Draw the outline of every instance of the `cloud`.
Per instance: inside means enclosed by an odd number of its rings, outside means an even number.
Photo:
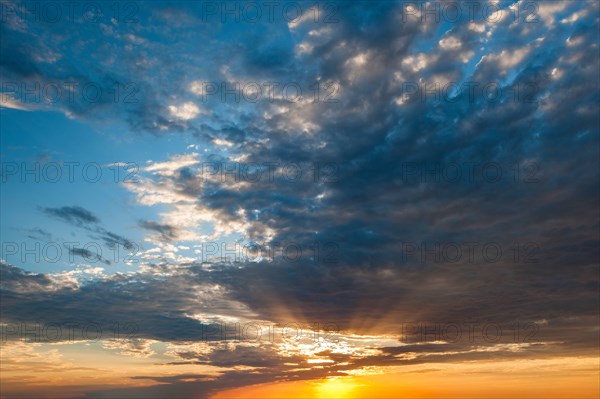
[[[200,108],[192,102],[187,102],[177,106],[173,105],[168,106],[168,110],[171,115],[176,118],[183,120],[188,120],[193,119],[198,116],[201,112]]]
[[[11,79],[26,82],[74,79],[81,85],[95,81],[104,89],[115,83],[133,82],[138,102],[116,103],[104,96],[96,103],[60,102],[53,107],[84,119],[106,114],[127,122],[131,131],[182,137],[187,148],[205,148],[204,153],[172,153],[143,167],[138,181],[122,183],[140,205],[160,208],[155,221],[141,219],[137,226],[148,231],[156,245],[138,271],[81,281],[54,274],[36,274],[2,263],[2,316],[12,323],[28,321],[135,322],[140,336],[130,345],[113,345],[112,349],[153,357],[152,341],[167,342],[173,362],[227,368],[215,374],[137,375],[137,379],[164,383],[156,387],[88,393],[90,397],[184,397],[234,386],[344,374],[362,367],[583,355],[597,349],[599,222],[596,162],[598,158],[598,67],[597,2],[563,2],[539,7],[540,23],[516,21],[507,4],[501,4],[502,12],[490,18],[462,19],[448,26],[432,18],[404,18],[401,5],[390,1],[374,4],[338,3],[336,24],[319,24],[306,17],[294,23],[253,24],[240,30],[238,25],[203,23],[196,4],[147,6],[154,19],[178,24],[140,26],[129,37],[121,24],[110,28],[117,39],[97,47],[94,32],[82,31],[79,45],[59,41],[62,26],[56,26],[57,35],[44,35],[22,29],[24,22],[2,26],[3,71]],[[344,331],[338,346],[313,348],[260,345],[203,345],[203,332],[226,320],[257,320],[275,323],[332,323]],[[304,251],[299,260],[201,264],[178,257],[179,246],[214,240],[233,242],[239,238],[293,245]],[[261,82],[296,83],[304,89],[302,101],[290,102],[282,94],[253,103],[210,96],[200,104],[201,82]],[[83,229],[108,245],[133,245],[126,238],[105,230],[92,212],[76,206],[42,209],[48,215]],[[427,326],[478,323],[479,341],[431,342],[417,334],[400,338],[407,323]],[[273,178],[251,179],[206,172],[205,163],[221,165],[274,165]],[[481,328],[490,323],[509,333],[511,343],[485,340]],[[513,340],[515,322],[536,330],[534,341]],[[349,350],[350,343],[373,336],[387,338]],[[334,360],[317,368],[307,362],[308,355]],[[139,51],[122,50],[125,41],[134,42]],[[99,62],[110,74],[93,74]],[[47,27],[31,25],[43,34]]]
[[[50,240],[52,236],[51,233],[48,232],[40,228],[33,228],[35,229],[31,229],[25,230],[29,233],[28,238],[30,238],[36,240]]]
[[[89,224],[94,224],[99,222],[99,219],[89,211],[81,207],[75,206],[66,206],[58,208],[43,208],[42,210],[47,214],[62,220],[68,223],[78,226]]]
[[[30,111],[35,108],[14,98],[9,94],[2,93],[0,97],[0,107],[25,111]]]
[[[139,226],[145,229],[155,232],[159,233],[162,240],[168,242],[176,240],[178,236],[177,228],[174,226],[159,223],[151,221],[142,220],[139,222]]]
[[[164,162],[158,162],[152,163],[144,168],[145,171],[152,172],[157,175],[162,176],[170,176],[174,174],[177,170],[199,164],[198,155],[197,153],[191,153],[187,154],[183,154],[175,156],[168,161]]]
[[[85,259],[90,262],[100,261],[108,265],[112,264],[109,260],[102,258],[100,254],[91,251],[87,249],[83,248],[70,247],[68,249],[70,254],[81,257]]]
[[[127,249],[133,249],[136,245],[130,240],[117,234],[113,233],[98,225],[100,219],[87,209],[77,206],[65,206],[58,208],[40,208],[44,213],[70,224],[83,229],[89,232],[93,238],[101,240],[104,244],[110,248],[117,246],[121,246]]]

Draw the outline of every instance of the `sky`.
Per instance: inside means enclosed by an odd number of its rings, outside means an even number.
[[[600,394],[600,291],[599,3],[595,1],[249,1],[189,1],[45,2],[0,1],[0,242],[0,398],[13,398],[595,398]]]

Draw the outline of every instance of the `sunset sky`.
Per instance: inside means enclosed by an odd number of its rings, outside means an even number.
[[[278,1],[0,1],[1,252],[0,257],[0,398],[154,398],[596,398],[600,396],[600,140],[599,50],[600,4],[596,1]]]

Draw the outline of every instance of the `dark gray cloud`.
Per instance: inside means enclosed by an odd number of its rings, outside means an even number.
[[[57,218],[74,225],[79,226],[98,223],[99,219],[93,214],[89,211],[81,207],[77,206],[65,206],[58,208],[43,208],[42,211],[49,215]]]
[[[68,247],[69,254],[83,258],[87,261],[92,262],[100,261],[106,265],[110,265],[111,263],[109,260],[105,259],[99,254],[84,248]]]
[[[28,234],[28,237],[35,240],[48,240],[52,237],[51,233],[48,232],[43,229],[39,228],[32,228],[34,229],[30,229],[26,230]]]
[[[178,229],[174,226],[169,225],[165,224],[161,224],[153,221],[141,220],[139,222],[139,226],[147,230],[158,233],[163,241],[168,241],[166,242],[172,241],[177,239],[178,235]]]
[[[113,248],[116,246],[121,246],[128,250],[136,248],[136,244],[130,240],[120,235],[113,233],[98,225],[100,222],[99,218],[90,211],[84,208],[77,206],[65,206],[58,208],[42,208],[42,212],[59,219],[74,226],[81,228],[89,232],[93,238],[97,239],[104,243],[107,247]]]
[[[117,234],[111,232],[101,227],[97,227],[94,231],[94,233],[98,234],[98,238],[102,240],[108,247],[112,248],[116,246],[121,246],[127,249],[136,249],[136,244],[131,240]]]

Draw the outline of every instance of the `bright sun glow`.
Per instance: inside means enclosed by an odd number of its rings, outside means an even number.
[[[318,384],[316,388],[317,397],[322,399],[343,398],[353,398],[352,394],[355,389],[358,385],[351,380],[340,378],[329,378]]]

